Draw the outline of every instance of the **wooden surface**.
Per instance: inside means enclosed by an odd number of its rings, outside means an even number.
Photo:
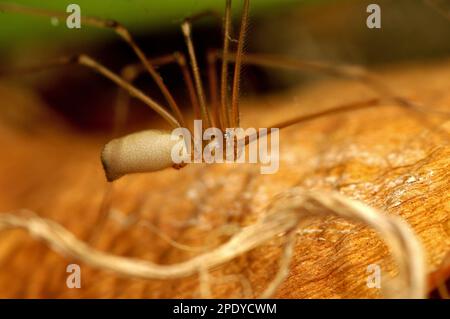
[[[198,254],[199,248],[207,249],[223,242],[240,227],[254,222],[278,193],[292,188],[316,190],[336,190],[386,212],[404,217],[418,235],[426,251],[429,272],[435,271],[450,248],[450,149],[448,141],[450,122],[442,117],[414,113],[384,102],[376,108],[339,115],[292,127],[280,133],[281,160],[279,173],[272,175],[261,175],[257,165],[191,165],[179,171],[171,169],[156,173],[125,177],[114,184],[110,214],[106,221],[99,217],[100,206],[107,187],[99,159],[99,152],[107,137],[82,134],[70,130],[55,118],[42,111],[41,103],[29,90],[14,88],[4,82],[0,87],[2,103],[0,134],[0,213],[25,208],[58,222],[99,249],[125,256],[138,257],[162,264],[180,262]],[[0,297],[65,297],[182,298],[199,296],[198,277],[164,281],[147,281],[120,277],[66,258],[54,252],[22,231],[9,231],[0,234]],[[341,219],[317,219],[305,229],[299,229],[289,276],[277,291],[276,298],[369,298],[381,296],[379,290],[366,287],[367,266],[374,263],[382,267],[382,284],[397,272],[385,245],[371,229]],[[260,100],[246,101],[242,116],[244,126],[265,127],[288,117],[373,97],[373,93],[355,82],[331,80]],[[262,292],[277,270],[282,241],[280,237],[210,272],[213,297],[256,296]],[[398,93],[435,109],[450,111],[450,61],[426,65],[407,65],[383,71],[381,75]],[[82,289],[66,288],[66,265],[80,263],[82,272]],[[196,247],[197,251],[187,251],[174,247],[155,233],[155,229],[179,243]]]

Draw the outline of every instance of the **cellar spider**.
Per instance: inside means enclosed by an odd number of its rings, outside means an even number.
[[[186,120],[172,94],[154,67],[160,65],[174,63],[179,65],[188,91],[195,118],[202,120],[205,125],[204,129],[215,127],[225,133],[228,129],[239,127],[240,121],[239,105],[241,70],[242,64],[248,64],[294,70],[310,70],[355,80],[360,82],[377,92],[380,97],[345,105],[341,105],[321,112],[300,116],[275,124],[270,127],[280,129],[303,122],[330,115],[378,105],[381,98],[387,99],[399,106],[423,113],[423,107],[395,94],[392,90],[370,73],[359,67],[304,61],[284,57],[261,54],[244,53],[244,48],[251,0],[244,0],[238,38],[233,41],[231,30],[231,10],[232,0],[226,0],[223,28],[223,50],[210,50],[207,55],[209,90],[209,104],[207,101],[191,33],[192,22],[208,14],[199,14],[183,21],[181,28],[186,43],[189,65],[184,54],[179,52],[155,58],[148,58],[125,27],[117,21],[85,16],[80,19],[82,24],[94,27],[111,29],[126,42],[140,60],[140,64],[126,66],[119,75],[111,71],[91,57],[84,54],[59,59],[31,69],[36,70],[50,67],[77,64],[90,68],[113,82],[129,95],[141,101],[162,117],[173,129],[186,127]],[[150,129],[114,139],[104,146],[101,157],[107,180],[111,182],[127,174],[158,171],[169,167],[182,168],[187,163],[174,163],[171,153],[175,146],[180,141],[172,138],[171,131]],[[131,83],[143,72],[147,72],[155,82],[164,96],[168,108],[157,102]],[[6,3],[0,3],[0,11],[40,16],[66,18],[64,13]],[[232,76],[231,97],[228,91],[228,63],[234,63],[234,71]],[[244,137],[244,146],[262,137],[258,134]],[[220,86],[216,77],[216,64],[221,60]],[[116,111],[123,107],[126,97],[120,95]],[[237,47],[234,53],[231,49],[232,42],[237,42]],[[237,137],[224,134],[227,139],[237,139]],[[116,121],[118,124],[123,116],[119,116]],[[272,133],[270,128],[265,135]]]
[[[311,62],[271,55],[244,53],[244,48],[250,4],[250,0],[244,0],[236,51],[230,48],[234,41],[231,32],[231,0],[226,0],[223,34],[223,49],[209,51],[207,56],[209,85],[209,100],[207,102],[191,33],[191,25],[194,20],[202,15],[187,19],[182,24],[182,30],[187,47],[188,59],[184,54],[179,52],[155,58],[148,58],[140,48],[126,28],[116,21],[83,16],[82,23],[86,25],[113,30],[127,43],[140,60],[140,64],[125,67],[119,76],[89,56],[82,54],[71,57],[58,59],[31,69],[35,70],[71,64],[79,64],[94,70],[113,82],[121,88],[118,104],[119,108],[126,104],[124,92],[141,101],[157,113],[173,128],[187,127],[186,120],[173,96],[156,70],[156,66],[169,63],[178,63],[187,87],[195,118],[201,120],[206,124],[205,128],[216,127],[223,131],[240,125],[239,107],[241,68],[242,64],[250,64],[294,70],[311,70],[358,81],[377,92],[379,97],[368,99],[350,104],[337,106],[324,111],[296,117],[270,126],[281,129],[303,122],[339,113],[377,106],[383,97],[401,107],[417,112],[425,112],[423,107],[403,97],[399,96],[370,73],[359,67],[333,65],[325,63]],[[180,168],[185,165],[174,164],[170,155],[176,141],[172,140],[170,131],[146,130],[115,139],[105,145],[102,155],[102,159],[107,179],[111,182],[126,174],[156,171],[170,167]],[[148,278],[171,278],[161,268],[147,263],[146,273],[133,272],[123,268],[113,268],[117,265],[123,266],[123,259],[116,257],[112,263],[108,258],[96,260],[96,265],[108,267],[120,272]],[[167,107],[157,102],[132,84],[133,80],[144,71],[150,74],[164,96]],[[21,13],[49,17],[66,17],[63,13],[3,3],[0,6],[0,11]],[[191,273],[198,268],[199,261],[209,260],[208,254],[189,263],[183,264],[177,270],[173,276],[182,276]],[[234,62],[234,69],[230,95],[228,91],[228,65]],[[268,237],[267,230],[257,225],[250,233],[261,237]],[[215,69],[219,60],[221,64],[220,81],[217,81]],[[255,246],[231,245],[233,249],[240,248],[238,253]],[[71,236],[59,246],[71,251],[64,243],[74,243]],[[283,277],[283,272],[279,277],[268,291],[273,290]],[[293,250],[292,239],[285,255],[289,257]],[[68,235],[51,223],[58,234]],[[370,211],[371,220],[379,216]],[[253,138],[247,137],[244,144],[249,144]],[[82,246],[85,252],[93,255],[91,251]],[[13,220],[10,224],[17,226],[16,220],[9,216]],[[54,237],[46,236],[47,241],[51,242]],[[256,135],[253,140],[262,137]],[[411,241],[403,240],[406,244]],[[359,206],[353,210],[360,210]]]

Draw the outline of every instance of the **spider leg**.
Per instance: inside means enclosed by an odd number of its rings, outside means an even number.
[[[6,70],[7,74],[15,75],[46,70],[53,67],[59,67],[74,64],[78,64],[86,67],[98,73],[113,82],[124,90],[130,95],[140,100],[145,104],[156,112],[168,122],[173,128],[182,126],[179,121],[161,105],[120,76],[110,70],[89,56],[84,54],[80,54],[69,57],[63,57],[37,65],[19,68],[14,70]]]
[[[198,99],[195,90],[192,78],[183,53],[177,51],[171,54],[164,55],[150,59],[150,62],[156,67],[164,66],[175,63],[179,66],[189,97],[191,105],[193,109],[195,119],[200,118],[200,112]],[[118,93],[116,106],[115,107],[114,135],[118,135],[125,124],[127,118],[130,95],[124,90],[120,89]],[[120,73],[122,78],[131,84],[141,75],[146,71],[143,65],[139,63],[133,63],[123,67]]]
[[[183,118],[180,110],[172,95],[162,79],[142,50],[137,44],[127,28],[115,20],[103,19],[95,17],[85,16],[81,16],[81,22],[82,24],[94,27],[113,30],[118,35],[129,45],[144,66],[147,71],[159,87],[165,98],[176,119],[179,123],[183,124]],[[44,9],[8,3],[0,3],[0,12],[5,12],[25,14],[35,16],[65,18],[67,14],[64,12]]]

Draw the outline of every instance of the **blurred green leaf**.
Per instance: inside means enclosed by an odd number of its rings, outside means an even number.
[[[80,5],[83,15],[89,15],[118,20],[135,32],[141,32],[145,30],[157,30],[163,28],[178,26],[181,20],[186,17],[206,9],[212,9],[223,11],[225,0],[69,0],[17,0],[15,1],[0,1],[4,3],[12,3],[61,11],[65,12],[67,6],[72,3]],[[13,13],[0,12],[0,46],[4,47],[15,42],[45,41],[47,39],[54,41],[63,39],[76,41],[81,32],[83,40],[95,38],[101,36],[111,36],[111,32],[88,27],[77,30],[70,30],[65,27],[65,21],[52,20],[48,18],[34,17]],[[252,14],[260,13],[277,7],[282,8],[290,5],[308,2],[314,0],[253,0],[251,4]],[[235,14],[239,11],[242,1],[235,0],[233,5]],[[90,32],[82,32],[87,28]]]

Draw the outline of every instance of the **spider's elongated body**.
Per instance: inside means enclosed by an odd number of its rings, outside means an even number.
[[[124,175],[132,173],[147,172],[157,171],[171,166],[178,167],[172,160],[171,153],[175,146],[185,141],[172,139],[171,131],[155,130],[145,130],[125,136],[121,138],[115,139],[106,144],[101,154],[101,159],[108,181],[112,181],[117,179]]]

